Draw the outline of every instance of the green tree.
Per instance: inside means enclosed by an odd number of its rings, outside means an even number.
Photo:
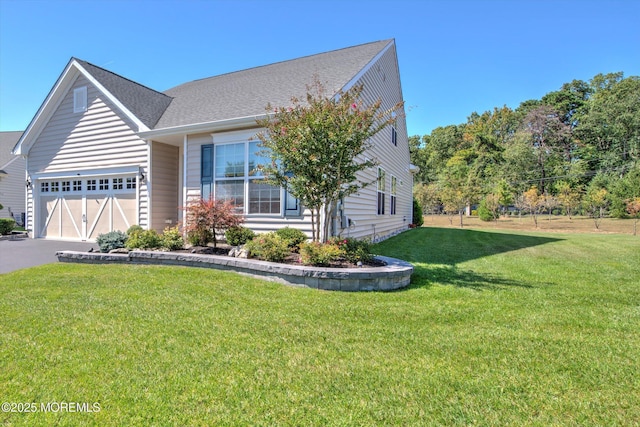
[[[600,169],[624,171],[634,162],[640,159],[640,77],[630,77],[623,79],[623,73],[614,73],[605,75],[597,75],[591,81],[593,93],[587,106],[579,117],[580,122],[575,131],[580,139],[587,147],[591,147],[592,161],[594,167]]]
[[[626,209],[626,204],[628,200],[640,197],[640,163],[620,178],[617,174],[610,174],[607,184],[607,188],[610,189],[610,215],[617,218],[623,218],[627,217],[628,213]]]
[[[503,207],[503,213],[510,205],[514,203],[514,195],[513,188],[508,184],[506,180],[502,179],[495,185],[494,193],[497,197],[498,204]]]
[[[499,208],[500,210],[499,196],[495,194],[491,193],[485,196],[480,203],[478,209],[478,215],[481,220],[486,221],[491,221],[499,219]]]
[[[564,147],[568,138],[570,138],[570,127],[563,122],[558,112],[553,108],[547,105],[541,105],[530,110],[525,117],[523,123],[523,131],[529,138],[530,143],[534,150],[537,159],[539,186],[540,191],[544,193],[548,184],[547,178],[554,169],[555,166],[562,161],[561,153],[566,154]],[[571,159],[564,159],[568,161]]]
[[[442,172],[439,181],[440,188],[442,189],[440,197],[444,205],[446,211],[450,214],[457,212],[460,218],[460,227],[463,227],[463,219],[465,208],[474,202],[479,198],[479,187],[475,177],[470,171],[470,166],[473,162],[475,158],[475,152],[471,149],[464,149],[458,151],[453,157],[448,160],[445,168]]]
[[[257,124],[266,130],[257,135],[265,149],[270,153],[272,163],[263,168],[271,183],[282,186],[312,211],[313,241],[326,241],[329,236],[330,218],[337,202],[375,181],[367,182],[361,180],[361,172],[374,166],[377,162],[372,159],[364,159],[363,153],[371,147],[371,138],[384,128],[395,123],[395,113],[402,110],[403,105],[399,103],[383,111],[381,100],[368,104],[362,99],[363,85],[356,85],[347,91],[329,95],[317,77],[312,85],[307,88],[306,102],[292,97],[292,107],[277,107],[267,106],[268,117]]]
[[[418,172],[414,176],[414,183],[429,182],[429,171],[426,158],[427,154],[424,145],[423,140],[417,135],[409,137],[410,159],[411,163],[419,168]]]
[[[430,135],[423,136],[423,147],[424,171],[421,166],[420,176],[425,183],[437,181],[448,160],[460,149],[463,148],[463,132],[464,126],[451,125],[449,126],[435,128]]]
[[[413,193],[415,198],[419,202],[424,213],[428,214],[433,213],[433,209],[441,203],[439,195],[440,191],[436,183],[423,184],[419,183],[414,186]]]

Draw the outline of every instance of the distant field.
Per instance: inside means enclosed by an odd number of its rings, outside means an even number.
[[[565,216],[556,216],[540,215],[538,219],[538,226],[536,230],[532,216],[511,216],[503,217],[496,221],[486,222],[481,220],[477,217],[463,217],[463,226],[471,228],[515,230],[524,231],[533,231],[595,233],[605,234],[610,233],[633,234],[633,219],[603,218],[600,223],[599,230],[595,228],[594,219],[586,217],[574,217],[570,220]],[[460,222],[459,216],[454,216],[451,224],[449,215],[426,215],[424,219],[424,226],[447,227],[451,226],[459,228]],[[640,235],[640,223],[638,223],[638,232]]]

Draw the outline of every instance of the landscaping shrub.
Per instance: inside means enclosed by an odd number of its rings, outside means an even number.
[[[0,235],[6,235],[11,233],[15,226],[15,220],[14,220],[10,218],[0,218]]]
[[[238,246],[243,245],[257,236],[251,229],[241,226],[235,226],[229,228],[225,233],[225,237],[228,244],[232,246]]]
[[[497,219],[498,217],[496,213],[490,210],[487,206],[486,199],[483,199],[480,203],[477,210],[477,214],[480,220],[485,221],[492,221]]]
[[[359,261],[363,263],[369,262],[373,259],[373,255],[371,253],[371,243],[367,240],[360,240],[352,238],[341,238],[335,237],[330,239],[330,243],[337,245],[341,249],[343,253],[342,255],[345,260],[356,265]]]
[[[145,230],[139,225],[135,225],[135,224],[128,228],[127,233],[126,231],[127,236],[129,236],[137,232],[141,232]]]
[[[125,247],[127,240],[127,234],[121,231],[116,230],[107,233],[99,234],[96,239],[96,243],[97,243],[99,247],[101,252],[106,253],[110,252],[111,250],[123,248]]]
[[[276,231],[276,235],[277,234],[287,242],[289,248],[294,251],[298,251],[300,245],[308,239],[305,233],[298,229],[286,227]]]
[[[332,262],[336,262],[342,257],[344,253],[338,245],[331,243],[307,242],[300,245],[300,250],[301,262],[306,265],[321,266],[329,266]]]
[[[271,233],[261,234],[257,236],[252,240],[247,242],[245,247],[247,250],[250,256],[264,260],[274,262],[283,262],[290,252],[287,242],[274,232]]]
[[[198,230],[194,230],[188,231],[187,236],[187,240],[191,245],[196,246],[207,246],[207,244],[213,241],[213,234],[211,231],[204,229],[200,229]]]
[[[218,232],[224,233],[229,228],[240,225],[244,222],[244,218],[234,212],[234,207],[230,202],[211,199],[206,200],[201,199],[189,202],[185,210],[185,229],[187,233],[187,238],[192,245],[205,246],[211,242],[216,246]]]
[[[413,201],[413,224],[414,224],[419,227],[423,225],[424,221],[422,208],[417,200],[414,196]]]
[[[152,249],[157,248],[161,246],[161,238],[159,234],[154,230],[144,230],[140,231],[135,231],[127,237],[126,246],[129,249]]]
[[[184,240],[181,232],[178,226],[173,227],[166,227],[163,232],[160,238],[160,246],[170,251],[178,250],[183,249],[184,245]]]

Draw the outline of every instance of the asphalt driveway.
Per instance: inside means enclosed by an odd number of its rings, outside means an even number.
[[[21,269],[45,264],[58,262],[55,255],[57,251],[64,250],[83,251],[87,251],[92,248],[95,252],[99,249],[95,243],[85,242],[75,242],[51,240],[22,238],[0,240],[0,274],[6,273]]]

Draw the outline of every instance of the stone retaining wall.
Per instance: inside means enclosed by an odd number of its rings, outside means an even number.
[[[173,265],[212,268],[231,271],[285,284],[327,290],[354,291],[386,291],[406,287],[410,282],[413,266],[407,262],[393,258],[379,256],[375,258],[386,263],[384,267],[330,268],[273,263],[259,260],[235,258],[224,256],[152,251],[134,251],[127,254],[114,254],[67,251],[60,251],[55,254],[60,262],[95,263],[119,263]]]

